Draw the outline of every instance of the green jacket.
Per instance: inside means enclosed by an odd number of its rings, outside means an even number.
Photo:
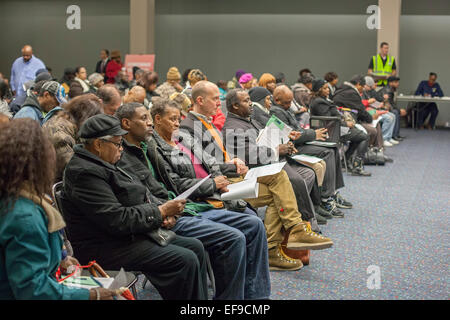
[[[48,220],[43,208],[32,201],[23,197],[19,197],[15,204],[13,209],[4,214],[0,214],[0,300],[10,299],[41,300],[89,300],[89,289],[70,288],[57,282],[55,277],[61,258],[62,240],[59,232],[47,233]]]

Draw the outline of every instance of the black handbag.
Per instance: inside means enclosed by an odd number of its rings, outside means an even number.
[[[165,246],[166,246],[174,239],[176,235],[173,231],[161,228],[158,228],[146,234],[159,245],[164,247]]]
[[[365,155],[364,162],[365,165],[385,165],[385,157],[383,151],[375,147],[371,148],[369,148]]]

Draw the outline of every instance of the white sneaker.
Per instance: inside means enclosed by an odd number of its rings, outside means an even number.
[[[392,139],[388,141],[390,142],[388,143],[390,143],[394,145],[398,145],[399,143],[399,142],[393,139]]]
[[[391,147],[394,145],[392,144],[388,141],[384,141],[383,144],[384,147]]]

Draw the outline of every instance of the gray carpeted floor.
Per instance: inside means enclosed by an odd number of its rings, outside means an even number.
[[[372,177],[355,177],[344,174],[346,186],[340,193],[354,204],[354,209],[342,211],[346,214],[344,219],[331,219],[327,225],[321,226],[323,234],[334,239],[334,246],[330,249],[311,252],[311,264],[296,272],[271,272],[272,299],[288,299],[292,300],[313,299],[449,299],[449,257],[450,235],[449,228],[450,186],[450,130],[418,131],[402,129],[402,134],[408,138],[398,145],[387,150],[386,154],[394,158],[394,163],[389,163],[385,166],[366,166],[367,170],[372,172]],[[146,288],[138,293],[138,299],[162,299],[151,284],[147,284]]]

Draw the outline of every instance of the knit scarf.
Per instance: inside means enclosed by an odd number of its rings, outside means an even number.
[[[50,204],[47,199],[38,196],[27,191],[22,189],[19,194],[20,196],[28,199],[32,201],[36,204],[42,207],[46,214],[48,221],[48,232],[51,233],[55,232],[64,228],[66,225],[62,216],[59,211]]]
[[[199,117],[197,117],[203,124],[208,130],[208,131],[211,135],[217,144],[221,149],[224,155],[226,163],[227,162],[229,162],[231,160],[224,146],[221,138],[216,130],[213,126],[203,119]]]

